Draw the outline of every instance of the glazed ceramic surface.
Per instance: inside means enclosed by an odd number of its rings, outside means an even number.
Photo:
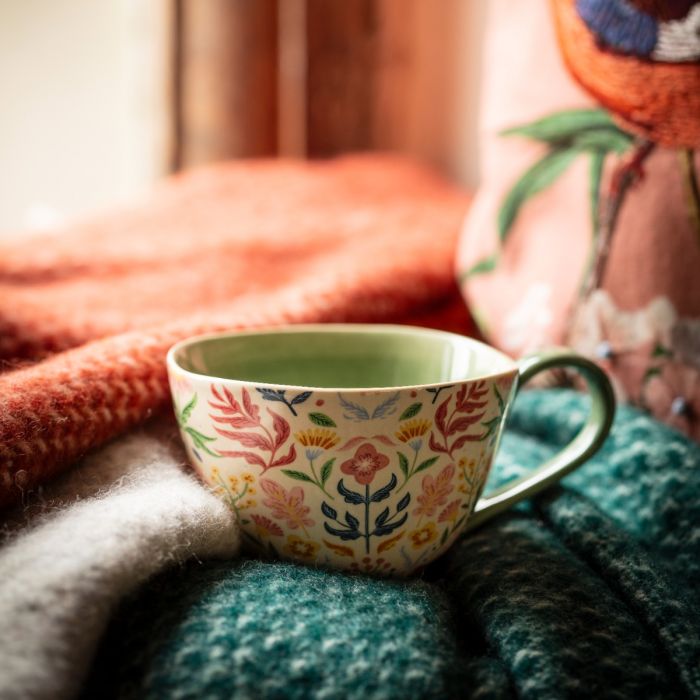
[[[328,325],[299,327],[196,338],[176,345],[168,355],[168,368],[177,418],[188,455],[198,474],[233,510],[249,543],[271,554],[316,564],[389,575],[409,574],[441,554],[466,526],[479,497],[498,446],[504,419],[516,388],[520,368],[509,358],[483,344],[448,333],[403,327]],[[493,503],[492,511],[504,509]]]

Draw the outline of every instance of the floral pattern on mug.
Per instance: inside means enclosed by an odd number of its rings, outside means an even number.
[[[514,377],[510,376],[423,389],[425,393],[374,391],[317,395],[311,390],[290,391],[228,386],[222,383],[209,385],[205,394],[190,383],[174,384],[183,392],[175,396],[177,416],[183,436],[203,479],[225,500],[236,515],[246,541],[260,551],[316,564],[338,566],[360,572],[385,575],[419,569],[448,546],[458,535],[472,509],[490,461]]]

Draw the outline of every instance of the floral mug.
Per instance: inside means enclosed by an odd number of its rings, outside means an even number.
[[[440,331],[399,326],[338,324],[298,326],[195,337],[175,345],[168,354],[167,364],[177,419],[190,461],[203,481],[227,502],[237,518],[246,541],[261,551],[309,563],[382,575],[409,575],[442,554],[459,534],[554,483],[590,457],[604,441],[615,413],[611,385],[597,365],[567,350],[556,350],[515,362],[502,353],[472,339]],[[573,367],[583,375],[593,399],[590,417],[578,436],[557,456],[522,478],[483,498],[481,493],[498,446],[507,413],[519,386],[538,371],[562,366]]]

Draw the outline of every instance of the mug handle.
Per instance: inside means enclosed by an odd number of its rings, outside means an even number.
[[[560,452],[531,472],[499,488],[478,500],[471,517],[467,521],[465,530],[472,529],[524,499],[532,497],[560,480],[587,460],[599,449],[609,433],[615,415],[615,399],[613,389],[605,373],[593,362],[567,349],[555,349],[523,358],[518,364],[519,373],[516,391],[537,373],[559,367],[575,368],[583,377],[592,400],[591,410],[587,421],[576,437]]]

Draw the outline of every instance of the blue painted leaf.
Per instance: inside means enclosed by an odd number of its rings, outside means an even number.
[[[415,469],[414,474],[415,474],[428,468],[434,464],[440,457],[432,457],[426,460],[419,464],[417,468]]]
[[[354,421],[362,421],[371,419],[367,410],[367,409],[360,405],[352,402],[346,399],[339,393],[338,394],[339,402],[345,410],[344,417]]]
[[[324,523],[324,527],[326,531],[330,534],[340,538],[340,539],[345,541],[358,539],[362,535],[356,530],[343,530],[329,526],[327,523]]]
[[[403,510],[409,505],[411,498],[411,497],[410,493],[407,493],[399,502],[397,505],[397,512],[399,512]]]
[[[374,410],[371,417],[372,419],[381,418],[391,415],[396,411],[396,404],[400,395],[397,391],[395,394],[389,397],[377,406]]]
[[[355,530],[359,530],[359,520],[348,512],[346,510],[345,516],[345,520],[349,527]]]
[[[392,523],[388,523],[380,527],[376,528],[372,534],[377,536],[381,536],[389,534],[405,523],[405,522],[409,514],[405,513],[398,521]]]
[[[302,403],[309,399],[313,393],[310,391],[306,391],[299,394],[292,399],[291,404],[294,405]]]
[[[406,480],[408,478],[409,468],[409,464],[408,460],[404,454],[397,452],[399,460],[399,467]]]
[[[329,518],[335,520],[337,519],[337,511],[334,509],[324,501],[322,504],[321,509],[324,515]]]
[[[337,489],[339,494],[343,496],[346,503],[356,504],[360,504],[365,503],[364,497],[360,494],[356,492],[350,490],[346,488],[342,479],[338,483]]]
[[[284,396],[285,390],[281,390],[277,391],[267,388],[261,388],[259,387],[255,389],[262,395],[263,399],[271,401],[277,401],[286,403]]]
[[[319,412],[314,412],[307,414],[312,423],[324,427],[337,427],[336,423],[327,415]],[[291,402],[294,403],[295,401]]]
[[[387,498],[397,483],[396,475],[392,474],[391,478],[388,484],[378,490],[372,495],[370,500],[373,502],[379,502]]]
[[[377,527],[382,526],[387,519],[389,515],[389,508],[387,507],[379,514],[375,520],[375,524]]]

